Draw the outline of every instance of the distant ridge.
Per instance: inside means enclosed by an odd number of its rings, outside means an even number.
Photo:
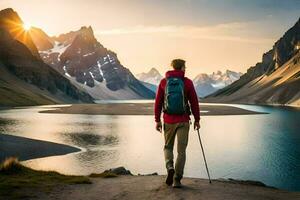
[[[193,80],[194,85],[197,93],[199,97],[203,97],[208,95],[226,86],[239,79],[242,74],[242,73],[227,70],[223,73],[220,71],[215,72],[211,74],[208,74],[202,73],[196,76]],[[136,75],[139,80],[148,88],[155,92],[156,92],[158,86],[160,82],[163,77],[158,71],[156,68],[152,68],[147,72],[141,73]]]
[[[251,67],[247,71],[239,80],[228,86],[210,95],[202,101],[209,102],[243,103],[258,104],[275,104],[300,106],[300,20],[299,18],[295,25],[288,30],[278,41],[276,41],[272,49],[263,54],[262,61]]]
[[[197,93],[199,97],[204,97],[212,93],[229,85],[239,79],[242,74],[243,73],[226,70],[223,74],[221,71],[213,72],[212,74],[208,74],[202,73],[196,76],[193,80],[194,85]]]

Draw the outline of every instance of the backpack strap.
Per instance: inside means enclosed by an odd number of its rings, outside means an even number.
[[[189,103],[188,98],[187,92],[185,88],[186,84],[185,86],[185,80],[187,80],[185,76],[183,79],[184,83],[184,99],[186,107],[186,109],[185,109],[187,114],[190,115],[191,115],[191,111]]]

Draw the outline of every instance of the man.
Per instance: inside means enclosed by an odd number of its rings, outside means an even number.
[[[155,112],[156,130],[162,133],[162,125],[160,117],[162,109],[164,111],[163,118],[164,122],[163,126],[165,142],[164,149],[164,153],[167,171],[168,173],[166,180],[167,185],[173,185],[174,188],[180,188],[183,175],[186,158],[186,149],[188,142],[188,136],[190,123],[190,107],[194,118],[194,129],[200,129],[200,123],[199,125],[200,118],[198,98],[194,88],[193,82],[189,79],[185,77],[185,61],[180,59],[176,59],[171,62],[173,70],[166,72],[166,77],[162,79],[158,87],[155,102]],[[175,137],[177,134],[177,150],[178,154],[174,169],[173,156],[173,150]]]

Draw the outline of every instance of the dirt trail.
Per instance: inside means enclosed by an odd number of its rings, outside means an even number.
[[[272,188],[248,184],[232,183],[228,181],[214,181],[210,185],[206,179],[186,178],[182,180],[184,187],[180,189],[176,189],[168,186],[164,183],[165,176],[120,176],[115,178],[92,178],[93,184],[87,185],[73,185],[62,188],[57,188],[49,195],[46,197],[41,195],[40,199],[67,199],[78,200],[115,199],[122,200],[145,199],[160,199],[181,200],[185,199],[198,200],[237,200],[241,199],[246,200],[263,200],[267,199],[278,200],[287,200],[285,199],[293,200],[300,199],[300,193],[284,191]]]

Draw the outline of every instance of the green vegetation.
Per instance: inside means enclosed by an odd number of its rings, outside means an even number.
[[[4,161],[0,166],[0,199],[18,199],[29,198],[33,197],[38,193],[48,193],[55,187],[60,185],[77,184],[92,184],[88,177],[82,176],[71,176],[63,175],[53,171],[39,171],[31,169],[20,164],[16,158],[9,158]]]

